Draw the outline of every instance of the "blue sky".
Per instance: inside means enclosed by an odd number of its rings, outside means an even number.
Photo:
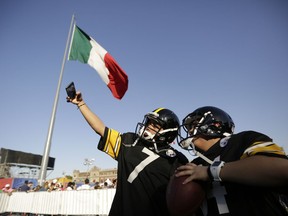
[[[47,173],[47,178],[59,177],[64,172],[71,175],[74,169],[87,170],[83,163],[85,158],[95,158],[94,165],[104,169],[117,167],[116,161],[96,149],[100,137],[92,131],[75,106],[66,103],[65,86],[72,81],[83,94],[85,100],[92,110],[99,115],[108,127],[115,128],[121,132],[134,131],[137,123],[142,121],[144,114],[158,107],[165,107],[175,111],[181,121],[189,113],[201,106],[212,105],[223,109],[231,115],[236,125],[236,132],[247,130],[254,130],[267,134],[288,152],[288,83],[288,0],[246,0],[240,1],[222,0],[190,1],[162,0],[131,1],[102,0],[70,1],[2,0],[0,4],[0,88],[2,95],[2,102],[0,108],[0,147],[43,155],[55,96],[71,18],[74,12],[79,27],[92,37],[112,55],[129,76],[129,89],[122,100],[115,99],[97,73],[89,66],[76,61],[66,61],[52,139],[50,155],[56,158],[55,169],[52,173]]]

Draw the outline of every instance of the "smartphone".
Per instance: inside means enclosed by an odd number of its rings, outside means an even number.
[[[74,83],[75,82],[71,82],[66,88],[67,95],[71,98],[69,99],[74,99],[76,96],[76,89]]]

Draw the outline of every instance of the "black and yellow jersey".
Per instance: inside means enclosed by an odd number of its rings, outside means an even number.
[[[236,215],[243,216],[278,216],[287,215],[279,201],[279,188],[257,187],[228,182],[213,182],[209,187],[206,199],[202,206],[202,211],[197,212],[197,216],[215,216],[219,215],[224,216]],[[225,162],[230,162],[239,160],[256,155],[265,155],[275,157],[287,158],[287,157],[283,149],[272,141],[272,139],[265,135],[254,131],[245,131],[231,136],[231,137],[224,138],[210,148],[207,152],[203,153],[203,154],[212,161],[216,158]],[[197,164],[208,165],[202,158],[197,158],[192,161]]]
[[[117,215],[118,216],[160,216],[169,215],[166,204],[166,189],[170,178],[178,164],[186,164],[188,161],[186,157],[181,153],[174,149],[169,145],[158,148],[158,152],[156,152],[149,142],[141,139],[134,133],[127,133],[121,134],[116,130],[105,128],[105,135],[99,140],[98,149],[105,152],[113,158],[118,161],[117,186],[116,193],[109,214],[111,216]]]

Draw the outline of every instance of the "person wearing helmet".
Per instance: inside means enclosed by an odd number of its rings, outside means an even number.
[[[274,216],[287,215],[287,211],[280,199],[281,194],[287,193],[288,171],[288,164],[287,155],[281,147],[274,143],[272,139],[266,135],[255,131],[246,131],[234,134],[234,123],[231,117],[224,111],[216,107],[210,106],[205,106],[197,109],[185,117],[182,122],[181,129],[184,129],[186,137],[180,131],[178,143],[184,149],[193,151],[198,156],[191,163],[178,167],[175,173],[176,177],[188,175],[183,184],[196,180],[204,181],[207,188],[205,201],[195,215],[211,215],[215,216],[220,215],[226,216],[233,215],[257,215],[261,216],[265,215]]]
[[[159,108],[145,115],[142,122],[138,123],[134,132],[121,133],[113,129],[106,127],[102,120],[95,114],[91,111],[84,101],[80,92],[77,92],[74,99],[67,97],[67,101],[77,105],[83,116],[94,131],[101,136],[98,146],[99,150],[105,152],[118,162],[117,175],[117,184],[116,191],[109,214],[111,216],[117,215],[130,216],[148,216],[165,216],[169,215],[166,203],[166,189],[168,185],[170,177],[175,171],[179,164],[185,164],[189,161],[183,154],[172,148],[170,144],[174,141],[178,134],[179,120],[175,113],[169,109]]]

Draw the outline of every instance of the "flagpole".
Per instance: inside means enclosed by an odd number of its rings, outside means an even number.
[[[65,65],[68,47],[69,45],[69,41],[71,37],[71,32],[74,22],[74,15],[73,13],[72,17],[69,31],[66,43],[66,46],[62,63],[62,65],[58,82],[58,85],[55,98],[51,117],[48,131],[46,143],[43,154],[42,159],[40,172],[38,182],[39,185],[43,186],[46,179],[47,168],[48,164],[52,137],[55,119],[58,102],[62,79]]]

